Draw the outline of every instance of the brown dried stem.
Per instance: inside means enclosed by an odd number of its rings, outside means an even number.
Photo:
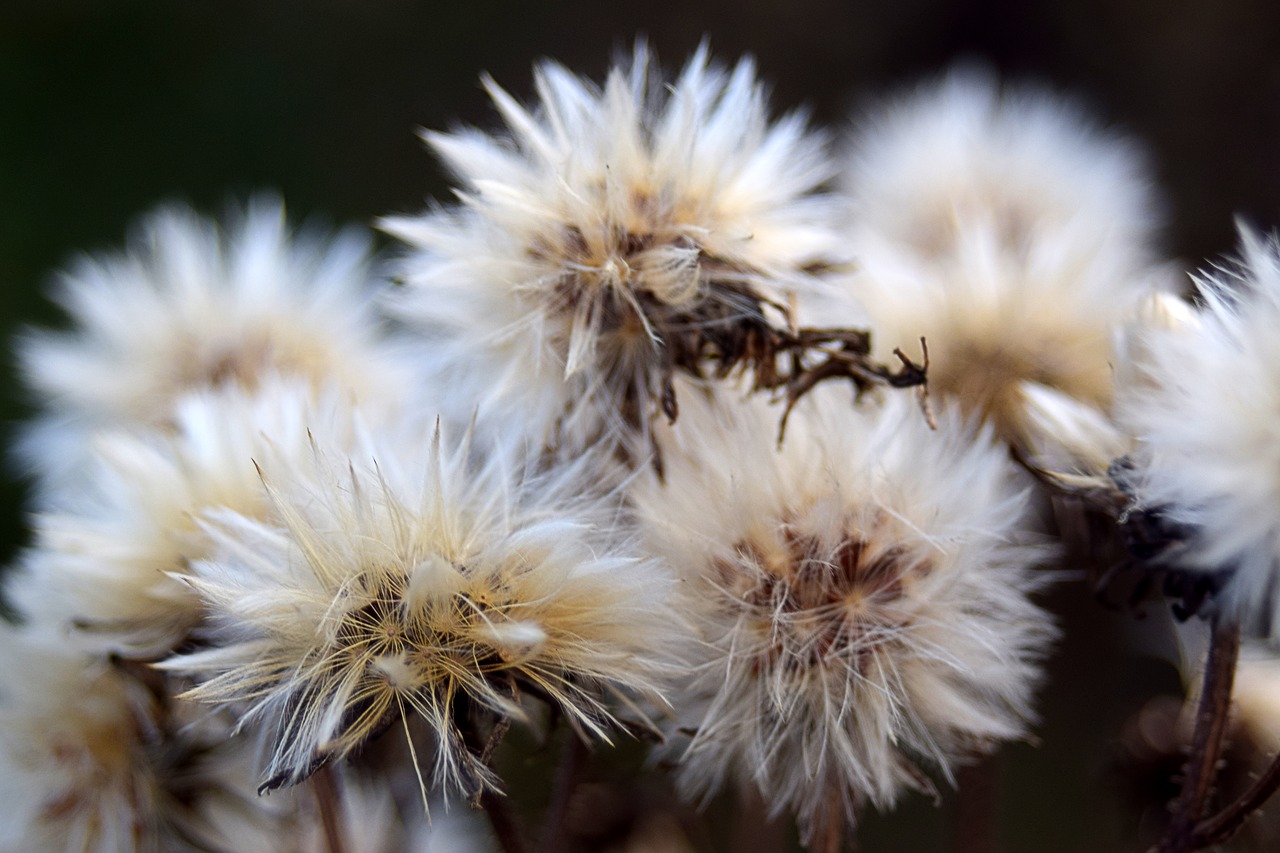
[[[485,811],[499,846],[503,853],[526,853],[527,847],[520,822],[507,798],[487,785],[483,785],[472,797],[472,805]],[[459,721],[459,727],[465,747],[485,765],[490,765],[494,753],[510,726],[510,720],[500,716],[494,723],[487,737],[482,742],[476,719],[472,714],[464,713]],[[508,685],[514,693],[514,685]]]
[[[345,853],[345,845],[340,823],[341,798],[332,768],[327,764],[320,767],[311,777],[311,781],[317,804],[327,853]]]
[[[825,806],[820,812],[814,826],[807,846],[810,853],[840,853],[845,849],[845,828],[846,822],[838,790],[832,788],[828,794]]]
[[[771,816],[769,805],[757,787],[751,783],[744,783],[739,787],[736,815],[728,849],[753,853],[779,853],[790,848],[787,843],[787,827],[785,819],[779,816]]]
[[[1240,644],[1240,632],[1237,622],[1216,614],[1211,623],[1211,643],[1206,664],[1190,754],[1185,769],[1182,791],[1174,806],[1172,820],[1157,849],[1161,853],[1179,853],[1200,849],[1196,829],[1208,806],[1209,797],[1217,771],[1226,733],[1234,675]]]
[[[1197,849],[1223,843],[1232,837],[1250,816],[1266,802],[1280,787],[1280,754],[1277,754],[1267,769],[1251,788],[1235,801],[1216,814],[1201,821],[1195,828],[1194,839],[1197,844]]]
[[[957,775],[955,803],[956,807],[952,822],[952,853],[994,853],[999,849],[997,825],[999,802],[999,756],[989,756],[979,763],[961,768]]]
[[[565,733],[566,740],[553,785],[551,798],[545,818],[539,846],[539,850],[550,851],[565,849],[566,822],[574,794],[586,766],[588,754],[587,746],[576,731],[570,730]]]
[[[880,385],[901,388],[925,385],[928,360],[926,348],[923,365],[914,363],[899,350],[894,353],[902,365],[897,369],[878,363],[871,356],[871,333],[865,330],[839,327],[795,327],[788,307],[770,300],[730,276],[710,282],[712,293],[693,310],[669,306],[640,291],[629,311],[637,312],[660,345],[657,381],[646,390],[667,419],[674,422],[679,415],[673,380],[676,372],[703,379],[708,371],[719,380],[739,371],[750,374],[754,391],[785,391],[788,412],[811,388],[828,379],[848,379],[859,393]],[[623,407],[638,417],[642,410],[633,403]],[[621,317],[613,317],[611,325],[621,325]],[[640,389],[632,388],[625,396],[634,396]]]
[[[519,821],[507,797],[486,787],[480,794],[479,805],[485,811],[499,846],[503,853],[526,853],[527,848]]]
[[[790,348],[792,367],[785,375],[775,371],[776,386],[764,386],[757,377],[756,389],[786,386],[785,408],[780,422],[778,444],[782,445],[789,416],[797,403],[818,384],[829,379],[849,379],[859,395],[879,384],[897,388],[919,387],[921,391],[921,407],[930,426],[936,428],[936,423],[929,404],[927,380],[929,361],[928,347],[924,338],[920,339],[923,356],[922,364],[916,364],[898,347],[893,352],[902,364],[898,372],[870,360],[870,333],[855,330],[827,329],[800,329],[792,338]],[[810,366],[805,365],[806,356],[814,352],[822,353],[824,360]],[[833,351],[823,345],[839,341],[840,349]]]

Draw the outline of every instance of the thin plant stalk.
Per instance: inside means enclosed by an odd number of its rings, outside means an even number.
[[[576,731],[570,730],[566,732],[566,740],[553,785],[552,794],[542,831],[539,850],[551,851],[563,849],[567,832],[566,822],[573,796],[587,763],[588,755],[587,746]]]
[[[315,795],[325,843],[326,853],[345,853],[345,845],[340,820],[340,812],[341,796],[331,767],[324,765],[312,776],[312,786]]]
[[[1205,667],[1191,750],[1185,769],[1182,790],[1173,808],[1173,816],[1168,829],[1157,848],[1158,853],[1182,853],[1200,848],[1196,838],[1196,829],[1208,806],[1209,798],[1216,775],[1226,734],[1233,682],[1240,644],[1240,631],[1237,623],[1218,614],[1212,618],[1210,647]]]
[[[997,828],[999,791],[999,765],[997,756],[992,756],[974,765],[964,767],[958,772],[957,783],[956,807],[952,822],[953,832],[953,853],[994,853],[999,849]]]
[[[1280,787],[1280,754],[1276,754],[1268,768],[1249,790],[1236,800],[1216,814],[1202,821],[1196,826],[1194,835],[1199,847],[1206,847],[1223,843],[1232,837],[1242,826],[1246,820],[1270,798]]]

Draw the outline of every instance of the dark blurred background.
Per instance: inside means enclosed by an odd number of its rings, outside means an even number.
[[[8,0],[0,8],[0,331],[6,341],[23,323],[56,321],[41,288],[75,252],[117,248],[134,218],[164,200],[183,199],[210,213],[261,188],[281,191],[296,216],[365,224],[382,213],[416,210],[446,187],[414,130],[494,121],[476,79],[485,70],[518,96],[530,92],[530,63],[548,56],[598,80],[616,54],[644,33],[666,66],[678,66],[705,35],[721,59],[755,54],[779,110],[807,103],[820,121],[844,124],[861,100],[944,69],[958,59],[978,59],[1015,78],[1031,77],[1078,96],[1103,120],[1147,144],[1168,200],[1167,250],[1189,267],[1231,250],[1236,213],[1268,228],[1280,224],[1280,4],[1265,0],[1086,0],[1048,5],[1018,0],[889,0],[848,4],[830,0],[713,0],[699,4],[661,0],[615,5],[579,0],[557,3],[274,0],[90,2]],[[1067,636],[1043,701],[1042,745],[1007,748],[996,764],[1001,847],[1016,851],[1138,850],[1139,815],[1122,807],[1140,767],[1118,775],[1125,722],[1151,694],[1179,689],[1173,667],[1142,650],[1133,616],[1100,608],[1079,584],[1065,586],[1051,604],[1064,618]],[[891,815],[867,820],[860,850],[938,850],[962,835],[974,804],[948,800],[940,810],[919,796]],[[0,493],[0,540],[9,553],[24,537],[20,489],[15,483]],[[25,412],[6,350],[0,369],[0,417],[10,424]],[[1139,776],[1136,797],[1163,795]],[[987,849],[979,832],[964,850]]]

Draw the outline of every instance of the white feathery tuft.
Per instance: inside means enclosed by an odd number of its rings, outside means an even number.
[[[1228,611],[1243,621],[1275,625],[1280,614],[1280,439],[1280,341],[1275,332],[1280,323],[1280,244],[1242,227],[1239,265],[1219,265],[1194,277],[1201,309],[1196,320],[1151,327],[1141,341],[1140,360],[1130,367],[1136,382],[1120,400],[1119,421],[1136,437],[1137,495],[1140,504],[1186,527],[1187,545],[1176,554],[1180,567],[1231,577],[1224,593]]]
[[[1073,104],[1030,88],[1001,90],[994,79],[964,68],[870,114],[853,144],[843,184],[854,211],[849,233],[862,270],[853,287],[870,314],[882,358],[896,346],[915,354],[922,336],[930,349],[930,390],[992,420],[1006,439],[1018,445],[1025,441],[1019,384],[1031,380],[1105,410],[1112,398],[1113,337],[1150,292],[1173,288],[1174,275],[1158,263],[1154,247],[1160,212],[1144,158],[1131,142],[1099,133]]]
[[[405,286],[391,295],[393,313],[426,334],[447,386],[506,429],[525,428],[534,440],[579,449],[602,436],[623,439],[644,430],[664,399],[669,371],[701,356],[682,355],[685,340],[725,329],[764,310],[777,325],[796,296],[831,288],[822,273],[850,260],[838,232],[838,202],[820,190],[833,173],[822,135],[809,131],[799,113],[771,121],[750,59],[726,70],[712,63],[704,46],[670,85],[661,83],[642,44],[628,66],[614,67],[601,88],[550,62],[535,69],[536,105],[526,108],[488,78],[484,83],[506,128],[493,136],[474,129],[426,134],[427,142],[459,181],[459,204],[411,217],[387,217],[382,226],[412,248],[399,267]]]
[[[430,785],[446,797],[499,785],[492,772],[468,744],[464,720],[486,715],[524,719],[519,696],[530,691],[557,706],[579,733],[604,737],[616,721],[609,697],[655,698],[670,664],[668,637],[677,624],[664,614],[671,581],[658,562],[638,556],[613,528],[608,497],[593,492],[582,465],[543,473],[517,469],[494,448],[483,458],[438,428],[434,441],[381,440],[378,436],[354,452],[317,443],[313,459],[303,464],[269,454],[259,462],[273,509],[269,517],[255,518],[227,510],[207,512],[204,527],[215,545],[207,559],[193,562],[184,575],[210,614],[206,649],[170,658],[162,667],[199,676],[190,698],[239,710],[241,725],[261,732],[267,749],[264,788],[295,784],[329,761],[345,758],[386,727],[412,715],[423,720],[436,741]]]
[[[797,407],[783,447],[775,450],[776,420],[768,408],[747,404],[729,411],[701,407],[672,439],[665,487],[654,476],[637,483],[634,497],[651,546],[673,564],[684,581],[681,592],[702,633],[695,674],[674,698],[683,727],[697,731],[681,758],[678,781],[687,794],[706,798],[736,779],[757,787],[774,814],[792,810],[808,837],[831,821],[852,820],[863,801],[887,807],[904,787],[929,786],[917,766],[932,768],[951,781],[955,765],[1008,739],[1023,737],[1034,715],[1030,704],[1053,628],[1028,596],[1046,582],[1033,569],[1051,550],[1020,531],[1026,497],[988,431],[967,430],[951,408],[941,410],[938,431],[931,431],[912,402],[895,395],[883,409],[853,409],[839,396],[816,394]]]
[[[16,459],[57,484],[74,477],[90,435],[98,428],[170,425],[177,401],[188,393],[237,386],[251,391],[277,374],[301,379],[322,387],[334,387],[366,403],[392,401],[411,384],[403,353],[385,335],[374,312],[371,261],[367,239],[352,230],[330,237],[314,233],[290,234],[282,204],[266,197],[249,205],[224,229],[180,206],[159,209],[141,224],[128,253],[84,258],[61,276],[55,296],[74,322],[70,332],[30,331],[18,349],[25,379],[49,413],[33,425],[17,448]]]

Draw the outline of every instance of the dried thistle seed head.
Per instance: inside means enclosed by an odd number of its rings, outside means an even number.
[[[258,802],[231,770],[246,757],[245,744],[229,741],[227,722],[173,698],[164,677],[141,664],[124,664],[66,648],[60,635],[40,625],[0,631],[0,795],[5,805],[5,820],[0,823],[0,847],[6,850],[177,851],[214,849],[252,830],[262,839],[288,825],[297,806],[287,797],[270,804]]]
[[[0,682],[3,743],[1,783],[5,789],[6,819],[0,829],[4,849],[75,849],[98,850],[159,848],[155,834],[161,806],[161,786],[145,755],[153,710],[144,691],[121,677],[103,662],[75,653],[58,653],[56,636],[39,637],[8,630],[4,631],[4,673]]]
[[[426,137],[460,182],[460,205],[384,221],[384,227],[413,247],[400,268],[406,286],[394,295],[393,308],[410,323],[428,332],[455,384],[490,415],[517,411],[539,440],[561,438],[580,447],[603,433],[615,437],[645,430],[655,411],[676,411],[671,375],[769,367],[771,332],[785,329],[794,297],[823,288],[822,272],[844,260],[831,198],[817,191],[832,173],[822,138],[809,132],[796,113],[771,122],[750,60],[724,71],[699,50],[673,84],[661,85],[641,45],[629,67],[614,68],[601,89],[550,63],[535,70],[536,107],[526,109],[491,81],[485,83],[507,127],[504,136],[468,130]]]
[[[680,760],[678,781],[686,794],[707,798],[734,778],[756,786],[776,812],[793,811],[808,838],[834,822],[851,821],[862,802],[888,806],[904,787],[930,787],[920,768],[935,769],[950,781],[955,764],[1024,733],[1032,715],[1031,696],[1052,629],[1028,596],[1043,583],[1031,569],[1048,554],[1018,531],[1025,496],[1014,486],[1008,461],[987,434],[965,429],[951,408],[943,410],[935,433],[906,399],[892,396],[886,409],[847,410],[847,402],[821,393],[798,406],[786,443],[775,451],[770,417],[750,405],[720,419],[711,411],[686,413],[680,450],[669,455],[665,487],[650,479],[637,485],[635,501],[654,548],[680,570],[687,607],[706,642],[696,653],[696,673],[675,696],[683,727],[695,732]]]
[[[1158,207],[1144,160],[1129,142],[1100,134],[1070,103],[1030,89],[1002,91],[994,80],[975,73],[958,72],[870,115],[850,155],[844,184],[854,209],[849,235],[863,273],[853,286],[870,313],[880,357],[925,336],[931,353],[930,388],[934,395],[957,399],[966,410],[991,420],[1005,439],[1022,447],[1026,439],[1021,382],[1036,382],[1103,410],[1111,403],[1115,334],[1149,293],[1178,286],[1173,271],[1158,265],[1154,249]]]
[[[1194,322],[1151,328],[1143,338],[1138,361],[1127,370],[1135,379],[1118,401],[1118,421],[1138,439],[1129,477],[1138,507],[1155,512],[1180,531],[1180,547],[1166,555],[1165,562],[1205,577],[1212,586],[1223,586],[1219,597],[1234,617],[1261,626],[1274,626],[1280,613],[1280,523],[1280,446],[1275,427],[1280,408],[1280,346],[1274,331],[1280,319],[1280,248],[1274,240],[1242,228],[1239,265],[1217,265],[1193,278],[1203,307]]]
[[[74,322],[70,332],[30,332],[18,351],[27,380],[50,413],[30,430],[17,458],[44,473],[75,472],[88,431],[105,426],[171,426],[177,399],[189,392],[233,386],[253,390],[274,375],[294,377],[322,386],[338,386],[352,398],[369,402],[393,397],[403,386],[404,367],[383,339],[371,305],[371,263],[366,239],[350,231],[332,238],[311,234],[290,234],[281,203],[264,198],[232,217],[226,229],[179,206],[159,210],[144,221],[129,253],[83,259],[62,276],[56,296]]]
[[[988,230],[1004,250],[1019,253],[1034,252],[1034,243],[1049,233],[1080,242],[1080,250],[1099,251],[1100,247],[1123,247],[1123,251],[1150,251],[1164,216],[1148,157],[1134,141],[1105,132],[1083,106],[1058,94],[1023,84],[1003,84],[994,74],[979,67],[963,66],[882,103],[859,117],[859,131],[850,145],[843,184],[851,194],[859,227],[871,229],[922,256],[944,261],[957,253],[971,230]]]
[[[312,456],[308,435],[336,446],[353,447],[362,419],[339,388],[316,393],[307,381],[266,378],[255,393],[235,387],[191,393],[174,403],[172,425],[165,429],[138,426],[98,430],[77,477],[78,489],[60,493],[52,508],[35,518],[36,546],[23,556],[21,571],[10,578],[6,594],[23,617],[69,632],[67,640],[87,649],[149,659],[168,654],[202,618],[204,608],[189,587],[170,576],[192,561],[208,556],[212,546],[198,519],[208,507],[226,507],[250,518],[265,515],[271,506],[252,461],[270,448],[278,460],[307,460]]]
[[[497,780],[467,740],[470,717],[523,718],[519,696],[534,694],[558,708],[576,729],[602,737],[614,721],[608,695],[654,694],[665,664],[672,623],[662,615],[668,582],[657,563],[636,557],[608,531],[608,500],[592,493],[582,469],[569,468],[538,476],[513,466],[496,450],[483,463],[464,445],[451,445],[437,433],[429,452],[372,444],[348,463],[346,453],[319,447],[309,465],[278,464],[268,456],[261,465],[275,514],[264,521],[228,512],[211,513],[206,526],[217,547],[209,559],[194,563],[185,577],[213,616],[205,650],[172,658],[163,666],[199,675],[202,681],[188,694],[199,701],[239,708],[242,725],[262,732],[269,758],[263,778],[267,788],[299,782],[328,760],[350,756],[381,731],[414,715],[424,720],[436,740],[430,780],[446,796],[496,786]]]
[[[1035,382],[1022,382],[1019,388],[1025,438],[1025,463],[1048,478],[1061,490],[1084,495],[1097,503],[1114,505],[1116,513],[1125,508],[1133,496],[1129,483],[1135,440],[1110,411],[1091,405],[1060,391]],[[1113,368],[1117,396],[1131,398],[1146,391],[1151,383],[1146,369],[1153,357],[1148,343],[1161,337],[1194,329],[1199,324],[1195,309],[1179,295],[1160,292],[1148,294],[1116,335],[1116,359]]]

